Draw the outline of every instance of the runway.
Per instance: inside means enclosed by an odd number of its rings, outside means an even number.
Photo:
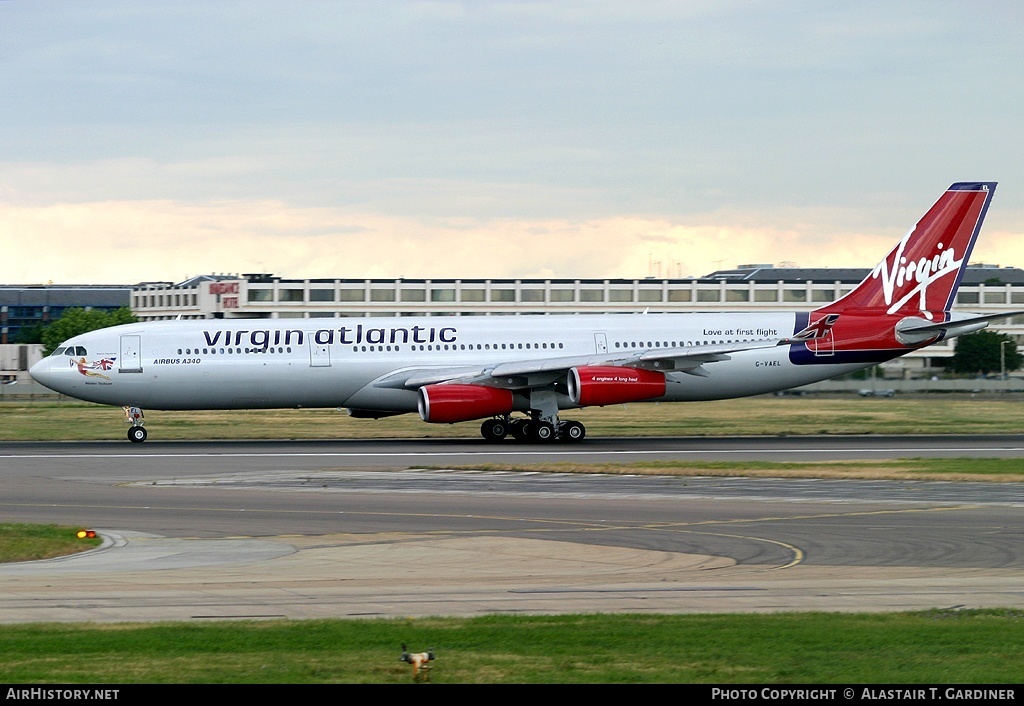
[[[1024,484],[666,477],[464,471],[454,466],[500,462],[627,462],[638,458],[736,460],[815,460],[925,456],[1024,456],[1024,436],[948,437],[837,437],[596,439],[577,446],[492,446],[473,440],[280,442],[0,443],[0,505],[4,521],[60,523],[98,528],[110,541],[104,550],[56,561],[0,566],[0,622],[460,615],[492,613],[777,611],[784,610],[897,610],[939,607],[1024,607],[1024,546],[1021,527]]]
[[[0,463],[7,459],[82,459],[92,472],[104,472],[104,459],[178,458],[185,464],[191,459],[225,459],[232,466],[246,459],[258,468],[270,467],[280,458],[315,468],[328,459],[336,459],[337,465],[388,468],[419,464],[446,465],[507,462],[536,463],[571,461],[583,463],[627,463],[639,460],[770,461],[814,461],[924,457],[1024,457],[1024,435],[942,435],[897,436],[863,435],[856,436],[816,435],[760,437],[675,437],[589,438],[580,444],[489,444],[478,438],[469,439],[277,441],[148,442],[144,444],[129,444],[122,441],[98,442],[0,442]],[[147,472],[146,467],[137,467],[132,472]]]

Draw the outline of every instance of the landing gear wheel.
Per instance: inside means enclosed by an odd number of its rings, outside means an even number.
[[[529,431],[530,422],[526,420],[518,419],[511,422],[511,432],[515,439],[520,442],[525,442],[530,439]]]
[[[585,426],[581,423],[576,421],[568,421],[561,427],[561,436],[562,440],[573,443],[581,441],[585,438],[586,432]]]
[[[129,429],[127,435],[129,440],[134,443],[143,443],[147,438],[148,434],[145,428],[141,426],[134,426]]]
[[[481,434],[488,442],[500,442],[506,437],[509,431],[509,427],[503,420],[495,419],[490,419],[483,422],[481,426]]]
[[[554,428],[550,423],[537,421],[530,424],[529,431],[529,435],[532,441],[545,443],[550,441],[555,437]]]

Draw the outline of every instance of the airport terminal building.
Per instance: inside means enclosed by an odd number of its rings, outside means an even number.
[[[319,318],[452,315],[463,316],[689,312],[764,310],[808,310],[831,302],[848,292],[870,272],[866,269],[780,268],[769,265],[747,265],[697,278],[673,279],[287,279],[268,274],[206,275],[178,283],[148,283],[136,286],[131,293],[131,309],[142,320],[185,318]],[[957,297],[957,309],[985,314],[1024,310],[1024,269],[973,264],[967,268]],[[931,358],[952,356],[953,341],[937,344],[892,362],[889,366],[905,367],[907,374],[931,368]],[[991,324],[991,329],[1013,335],[1019,344],[1024,343],[1024,315]]]
[[[69,308],[97,309],[105,311],[111,311],[130,305],[132,289],[131,285],[77,285],[40,284],[36,285],[0,285],[0,344],[13,344],[22,328],[48,323],[59,318]]]

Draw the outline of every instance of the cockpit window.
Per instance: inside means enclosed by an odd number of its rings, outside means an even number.
[[[61,355],[65,352],[65,348],[63,347],[58,347],[52,354],[52,355],[57,356]]]
[[[72,356],[87,356],[87,349],[82,346],[69,346],[65,348],[60,348],[55,351],[53,355],[60,355],[62,351],[65,355]]]

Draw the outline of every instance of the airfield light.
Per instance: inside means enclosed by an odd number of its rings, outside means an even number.
[[[91,538],[95,538],[97,533],[93,530],[87,530],[83,529],[78,531],[76,536],[80,539]]]

